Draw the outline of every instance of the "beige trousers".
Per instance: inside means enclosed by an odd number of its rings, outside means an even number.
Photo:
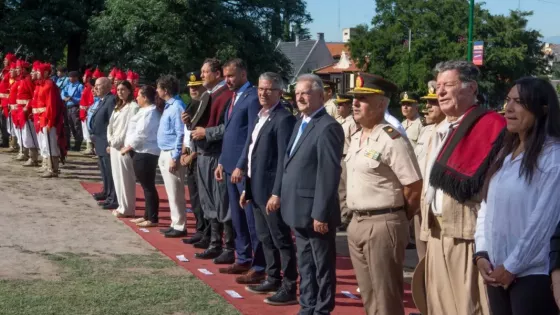
[[[426,269],[425,277],[428,314],[424,315],[490,315],[486,292],[486,288],[476,266],[471,262],[474,251],[474,241],[451,238],[440,235],[440,230],[436,220],[431,230],[431,234],[428,239],[425,265]]]
[[[399,211],[394,213],[365,217],[360,217],[355,214],[348,228],[348,243],[351,260],[354,268],[366,314],[371,315],[383,314],[392,315],[404,315],[403,297],[404,293],[403,265],[406,247],[409,239],[409,224],[404,211]]]
[[[118,212],[125,215],[132,216],[135,214],[136,191],[136,179],[132,159],[129,154],[123,156],[118,149],[110,148],[110,156],[112,172],[116,195],[119,205],[117,209]]]
[[[162,151],[159,158],[158,164],[164,183],[169,202],[171,219],[171,227],[176,230],[183,231],[185,230],[186,217],[185,214],[186,205],[185,194],[185,186],[184,182],[185,168],[181,166],[179,161],[176,162],[177,170],[173,173],[169,172],[169,166],[172,158],[171,151]]]
[[[341,222],[344,224],[350,224],[352,217],[352,211],[348,208],[346,200],[346,186],[347,172],[346,163],[344,160],[341,162],[341,166],[342,170],[338,190],[339,199],[341,212]]]
[[[427,243],[427,242],[421,240],[420,236],[421,232],[421,214],[419,213],[413,217],[414,227],[415,243],[419,261],[426,255]]]

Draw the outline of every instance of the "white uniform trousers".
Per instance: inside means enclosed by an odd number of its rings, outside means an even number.
[[[36,148],[38,147],[38,143],[37,134],[35,130],[34,124],[32,120],[27,120],[27,121],[22,131],[23,143],[24,147],[29,149],[32,148]]]
[[[82,129],[83,137],[86,142],[91,142],[91,139],[88,128],[87,127],[87,120],[81,123],[82,125]]]
[[[172,159],[172,151],[161,151],[160,158],[159,156],[158,164],[164,183],[169,202],[171,221],[171,227],[176,230],[181,231],[185,230],[186,219],[185,210],[186,206],[184,177],[185,173],[185,169],[180,164],[178,160],[176,164],[177,168],[174,173],[169,172],[169,166]]]
[[[58,146],[57,137],[57,131],[55,127],[52,127],[50,131],[47,131],[47,127],[44,127],[42,131],[40,139],[41,139],[41,155],[44,157],[50,157],[48,156],[59,157],[60,155],[60,150]],[[50,144],[50,150],[49,147],[49,142]],[[48,138],[47,136],[48,133]]]
[[[22,142],[23,136],[23,131],[22,129],[18,129],[12,121],[11,127],[12,125],[12,136],[15,136],[19,147],[19,152],[23,152],[24,147],[22,144],[24,143]]]
[[[122,214],[132,216],[135,214],[136,190],[136,179],[132,159],[129,154],[122,156],[119,150],[110,147],[110,157],[112,172],[116,195],[119,205],[117,211]]]

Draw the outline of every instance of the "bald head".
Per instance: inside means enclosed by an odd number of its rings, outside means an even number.
[[[96,80],[95,85],[95,90],[97,94],[97,96],[102,97],[111,91],[111,81],[106,77],[101,77]]]

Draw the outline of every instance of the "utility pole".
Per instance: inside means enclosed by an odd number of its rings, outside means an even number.
[[[467,61],[472,62],[473,48],[473,34],[474,14],[474,0],[470,0],[469,15],[468,39],[468,52]]]
[[[410,78],[411,60],[411,33],[412,35],[411,30],[412,29],[408,28],[409,33],[408,42],[408,66],[407,81],[407,85],[406,89],[408,90],[410,86]]]

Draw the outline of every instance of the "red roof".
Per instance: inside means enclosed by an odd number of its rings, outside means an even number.
[[[338,63],[333,64],[325,67],[320,68],[314,71],[315,74],[323,74],[340,73],[351,72],[355,72],[362,71],[354,64],[356,63],[352,61],[350,67],[343,69],[335,68],[335,67]]]
[[[340,57],[342,53],[342,51],[344,51],[348,54],[349,54],[349,50],[345,43],[326,43],[327,46],[330,52],[333,57]]]

